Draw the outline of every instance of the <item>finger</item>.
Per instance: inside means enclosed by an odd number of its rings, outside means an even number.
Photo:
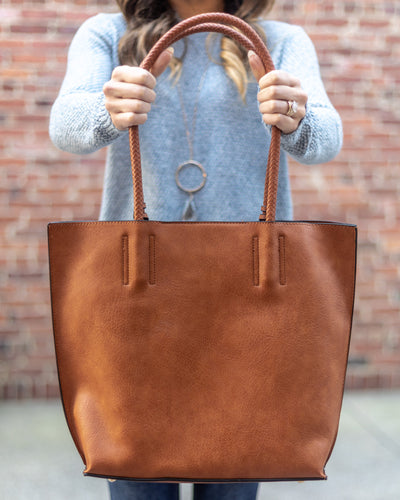
[[[259,107],[259,111],[263,114],[279,114],[286,115],[286,112],[287,114],[289,108],[288,101],[284,100],[267,100],[269,101],[262,102]]]
[[[131,83],[147,87],[151,89],[155,87],[156,83],[156,79],[150,72],[139,67],[125,66],[119,66],[114,69],[112,73],[112,80],[120,82]]]
[[[273,85],[263,89],[258,93],[257,98],[260,103],[270,100],[284,100],[282,101],[294,100],[300,104],[305,104],[307,97],[304,91],[300,88],[296,88],[283,85]]]
[[[248,53],[248,58],[250,67],[255,78],[257,82],[265,75],[265,69],[263,64],[260,58],[254,51],[250,50]]]
[[[147,119],[148,115],[146,114],[139,114],[133,113],[127,112],[129,113],[119,113],[113,116],[113,122],[115,126],[118,130],[126,130],[130,127],[136,125],[141,125],[145,123]]]
[[[296,130],[298,126],[298,120],[294,120],[293,118],[280,114],[263,114],[263,121],[268,125],[276,126],[278,128],[284,133],[288,134]]]
[[[151,73],[156,77],[160,76],[165,70],[169,64],[173,56],[174,50],[171,46],[169,48],[163,51],[157,59],[153,66],[151,70]]]
[[[137,99],[146,102],[150,103],[154,102],[156,97],[156,93],[151,89],[142,85],[138,85],[133,83],[128,83],[116,81],[111,80],[104,85],[103,91],[108,98],[131,99]]]
[[[140,100],[132,99],[111,99],[106,104],[106,108],[109,112],[114,113],[125,113],[146,114],[150,112],[151,108],[151,104]]]
[[[279,114],[287,116],[289,109],[289,101],[283,100],[269,100],[271,101],[266,101],[260,104],[259,109],[260,113],[265,114]],[[301,105],[298,106],[295,114],[289,117],[296,120],[301,120],[305,115],[305,106]]]
[[[261,78],[259,82],[260,88],[265,88],[271,86],[279,86],[281,85],[291,87],[302,87],[298,78],[282,70],[275,70],[268,73]]]

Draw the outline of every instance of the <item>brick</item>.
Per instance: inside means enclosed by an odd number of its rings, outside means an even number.
[[[393,35],[388,35],[386,38],[386,43],[390,46],[394,45],[395,44],[400,44],[400,35],[395,35],[391,34]]]
[[[7,39],[0,39],[0,49],[2,50],[7,49],[11,49],[15,50],[19,48],[23,48],[27,46],[27,42],[23,40]]]
[[[12,62],[15,63],[19,63],[33,65],[42,65],[46,63],[47,59],[45,55],[36,55],[30,54],[24,53],[26,54],[14,54],[12,57]]]
[[[31,10],[33,9],[27,10],[23,9],[20,14],[23,19],[36,19],[41,21],[44,20],[57,18],[59,15],[58,11],[45,9]]]
[[[348,1],[344,2],[344,12],[347,14],[355,13],[359,7],[358,4],[358,2],[352,2],[354,1],[346,2]]]
[[[383,28],[386,29],[388,28],[390,24],[390,20],[388,19],[362,19],[359,21],[359,25],[361,29],[369,29],[375,30]]]
[[[27,78],[32,76],[32,70],[26,70],[14,68],[0,68],[0,78],[3,80],[9,79],[22,80],[26,80]]]
[[[319,26],[324,27],[328,27],[332,29],[345,26],[349,23],[347,19],[331,18],[327,17],[329,18],[321,18],[316,21],[316,25]]]
[[[44,25],[35,25],[25,24],[21,24],[19,25],[11,25],[10,28],[11,33],[16,33],[37,34],[42,34],[47,33],[48,29],[48,26]]]

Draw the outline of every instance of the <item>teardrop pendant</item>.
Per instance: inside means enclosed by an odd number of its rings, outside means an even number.
[[[192,193],[190,193],[189,197],[185,205],[182,215],[182,220],[185,221],[193,221],[197,220],[196,205],[195,207],[194,197]]]

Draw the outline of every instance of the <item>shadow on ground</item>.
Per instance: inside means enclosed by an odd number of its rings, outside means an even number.
[[[345,394],[339,432],[335,448],[326,469],[329,479],[325,481],[298,483],[264,483],[259,486],[258,500],[400,500],[400,391],[367,391],[363,392],[349,392]],[[60,403],[56,401],[24,401],[20,402],[0,402],[0,499],[8,500],[108,500],[108,493],[106,480],[82,477],[83,465],[69,435]],[[181,500],[190,500],[192,485],[181,485]]]

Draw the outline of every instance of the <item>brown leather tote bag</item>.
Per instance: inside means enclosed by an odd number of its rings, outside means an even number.
[[[84,463],[86,475],[144,481],[181,482],[215,482],[326,479],[324,468],[334,446],[341,408],[351,328],[355,282],[356,226],[332,222],[274,221],[279,167],[279,130],[273,129],[267,169],[265,197],[259,222],[164,222],[147,220],[143,200],[138,129],[133,127],[130,132],[134,194],[134,220],[49,223],[48,233],[54,337],[62,399],[70,432]],[[158,41],[141,66],[149,70],[160,52],[183,36],[199,31],[217,31],[230,36],[259,54],[267,71],[274,69],[269,55],[259,36],[242,20],[223,14],[207,14],[183,20]]]

